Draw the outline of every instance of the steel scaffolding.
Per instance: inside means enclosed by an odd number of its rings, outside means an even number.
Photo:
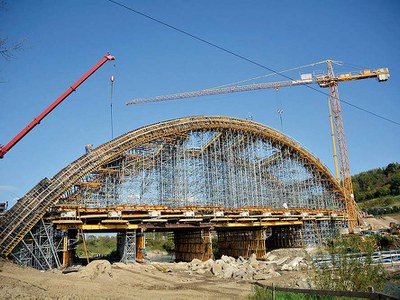
[[[221,206],[227,208],[254,207],[269,207],[273,209],[292,208],[323,209],[344,211],[344,203],[339,190],[305,157],[289,148],[283,143],[271,138],[267,139],[251,133],[231,130],[196,130],[162,139],[157,139],[130,149],[116,159],[91,172],[64,194],[60,203],[71,204],[79,204],[90,207],[111,206],[116,204],[137,205],[165,205],[169,207],[196,206]]]
[[[5,256],[11,255],[25,264],[31,254],[31,264],[43,268],[59,264],[51,230],[39,229],[46,213],[52,210],[52,205],[89,208],[108,208],[130,206],[160,206],[170,209],[186,207],[208,208],[202,211],[242,210],[258,208],[261,215],[268,210],[285,212],[290,215],[290,211],[300,214],[309,210],[314,215],[323,210],[325,221],[300,220],[296,225],[303,224],[301,228],[294,231],[294,242],[300,239],[304,245],[321,243],[347,224],[344,194],[340,185],[318,159],[292,139],[268,127],[251,121],[225,117],[209,117],[199,116],[166,121],[143,127],[123,135],[96,148],[65,167],[51,179],[44,179],[15,204],[0,221],[0,252]],[[340,226],[333,216],[336,212],[344,220]],[[135,250],[127,249],[124,254],[131,258]],[[122,225],[126,220],[111,220]],[[133,240],[123,245],[131,245]],[[125,239],[134,238],[128,235]]]
[[[20,244],[14,250],[11,255],[16,260],[19,265],[35,267],[35,268],[43,270],[51,270],[55,267],[60,267],[61,265],[58,253],[59,245],[54,235],[55,231],[51,222],[42,220],[31,230],[26,238],[20,242]]]
[[[120,261],[125,263],[130,262],[135,262],[136,260],[136,231],[132,231],[130,232],[126,232],[118,233],[117,236],[117,249],[120,259],[121,257]]]

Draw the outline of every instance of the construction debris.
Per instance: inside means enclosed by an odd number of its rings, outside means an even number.
[[[261,261],[257,260],[255,254],[252,254],[248,260],[241,257],[237,259],[229,256],[223,256],[219,259],[215,261],[209,260],[205,262],[195,259],[191,262],[187,264],[187,269],[190,274],[194,273],[201,274],[210,273],[219,278],[228,279],[232,278],[238,280],[255,281],[268,279],[274,277],[278,277],[282,275],[277,271],[294,271],[309,268],[303,257],[299,256],[289,260],[291,261],[287,264],[283,263],[289,259],[288,255],[275,261],[274,260],[268,261]],[[277,257],[276,254],[270,257]]]

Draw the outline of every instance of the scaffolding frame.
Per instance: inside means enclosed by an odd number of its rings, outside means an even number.
[[[41,219],[39,222],[20,243],[18,247],[12,252],[12,256],[20,266],[28,266],[43,270],[51,270],[55,267],[60,269],[61,264],[58,252],[59,243],[57,244],[54,235],[55,231],[51,222]]]
[[[116,205],[165,205],[169,207],[198,206],[220,206],[228,209],[244,207],[269,207],[273,209],[291,208],[322,209],[341,211],[345,209],[342,195],[335,185],[305,157],[289,149],[285,144],[272,138],[267,139],[257,135],[237,130],[193,130],[179,136],[170,136],[163,139],[157,139],[130,149],[118,158],[85,176],[62,196],[60,204],[75,204],[87,207],[104,207]]]
[[[117,251],[120,257],[120,261],[126,263],[131,262],[135,262],[136,260],[136,231],[127,231],[125,232],[121,232],[117,234]]]
[[[87,207],[111,207],[117,205],[160,205],[172,208],[187,206],[211,206],[229,209],[239,209],[247,207],[261,207],[279,210],[283,208],[316,210],[321,209],[346,213],[344,194],[340,185],[324,165],[308,151],[293,140],[275,130],[251,121],[225,117],[201,117],[184,118],[162,122],[140,128],[119,137],[100,146],[68,165],[51,179],[45,178],[14,205],[1,219],[0,230],[0,246],[2,255],[7,256],[25,239],[26,244],[31,238],[34,247],[38,248],[35,254],[37,264],[41,266],[50,264],[50,255],[43,241],[33,232],[29,233],[51,208],[55,204],[79,205]],[[331,234],[325,228],[332,227],[332,222],[320,228],[306,222],[303,228],[303,237],[309,243],[326,239]],[[27,244],[26,251],[36,250]],[[24,249],[20,257],[24,261]]]

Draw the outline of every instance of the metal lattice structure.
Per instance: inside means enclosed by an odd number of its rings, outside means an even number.
[[[60,267],[61,263],[58,254],[60,251],[60,238],[57,239],[54,235],[55,232],[53,228],[53,224],[50,222],[42,219],[28,234],[25,240],[22,240],[21,242],[11,255],[20,266],[29,266],[44,270],[52,270],[53,266]]]
[[[121,233],[118,233],[117,238],[117,244],[118,244],[117,248],[120,252],[118,253],[120,258],[121,258],[121,262],[127,263],[128,262],[135,262],[136,260],[136,232],[125,232]]]
[[[338,189],[325,174],[316,169],[308,158],[295,151],[282,141],[235,129],[195,129],[171,137],[156,139],[130,149],[120,156],[87,175],[64,194],[59,204],[77,204],[89,207],[102,207],[120,205],[164,205],[168,207],[199,206],[218,206],[226,208],[257,207],[269,207],[273,209],[296,208],[341,210],[345,208]]]
[[[206,117],[202,116],[177,119],[163,122],[140,128],[121,136],[98,147],[67,166],[51,179],[44,179],[13,206],[3,218],[0,228],[0,246],[3,255],[8,256],[54,204],[77,205],[88,207],[108,207],[120,205],[158,205],[170,208],[189,206],[196,207],[222,207],[228,209],[255,207],[275,209],[296,208],[307,210],[326,210],[345,213],[344,193],[339,184],[323,164],[318,159],[292,139],[275,130],[255,122],[227,117]]]

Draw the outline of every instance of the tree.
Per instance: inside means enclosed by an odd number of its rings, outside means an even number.
[[[0,36],[0,54],[4,59],[8,60],[14,57],[14,53],[19,50],[22,50],[24,45],[24,41],[15,42],[10,44],[9,42],[8,44],[8,39]]]
[[[13,42],[9,42],[7,37],[4,37],[1,33],[0,35],[0,54],[4,59],[9,60],[14,57],[14,53],[17,51],[23,50],[25,42],[22,40],[23,41]],[[6,2],[0,0],[0,11],[2,10],[6,10]]]
[[[391,175],[389,174],[394,174],[399,168],[400,170],[400,164],[396,163],[391,163],[385,168],[384,172],[386,176]]]
[[[400,174],[393,175],[390,181],[390,191],[392,195],[400,195]]]

